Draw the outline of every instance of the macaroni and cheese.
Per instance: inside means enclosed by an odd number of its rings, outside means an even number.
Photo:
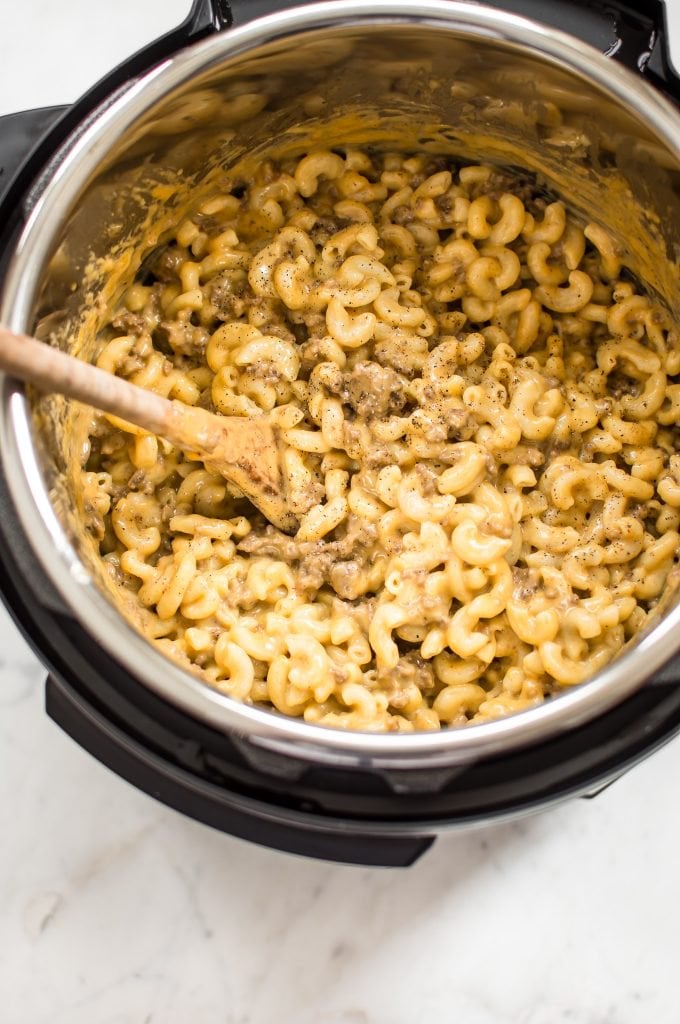
[[[631,280],[606,229],[581,222],[532,180],[494,167],[457,165],[443,158],[352,150],[310,152],[297,162],[264,163],[251,181],[232,181],[180,223],[173,237],[148,256],[101,342],[97,365],[167,397],[229,415],[270,417],[282,431],[288,500],[300,524],[295,536],[285,536],[266,522],[232,485],[162,439],[94,413],[82,473],[82,511],[116,590],[138,609],[142,629],[168,655],[229,696],[325,725],[368,730],[423,730],[487,721],[538,704],[547,696],[593,676],[637,633],[675,578],[680,526],[680,466],[676,430],[680,415],[680,344],[664,312]]]

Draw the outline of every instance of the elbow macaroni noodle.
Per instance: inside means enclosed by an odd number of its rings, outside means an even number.
[[[94,416],[83,476],[84,515],[115,586],[142,611],[143,629],[164,652],[230,696],[326,725],[371,730],[431,729],[486,721],[538,704],[547,696],[588,678],[609,661],[642,626],[675,577],[680,527],[680,454],[676,451],[680,403],[680,345],[666,317],[622,272],[620,255],[602,226],[580,226],[563,205],[490,166],[459,167],[427,156],[313,151],[297,162],[262,165],[253,181],[227,186],[180,224],[173,238],[147,260],[145,274],[129,287],[101,345],[97,364],[159,394],[228,415],[270,416],[288,444],[282,461],[291,505],[301,524],[294,538],[270,527],[233,486],[163,440],[102,414]]]

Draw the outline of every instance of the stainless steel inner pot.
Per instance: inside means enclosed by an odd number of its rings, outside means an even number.
[[[286,11],[200,42],[163,63],[105,102],[56,156],[32,194],[30,216],[11,259],[0,314],[16,331],[32,331],[85,355],[106,303],[113,301],[148,250],[178,218],[188,195],[177,183],[208,189],[215,174],[234,167],[233,178],[268,145],[290,154],[345,143],[432,152],[530,169],[588,217],[608,226],[625,253],[627,266],[675,312],[678,298],[680,114],[640,78],[570,36],[476,3],[398,0],[341,0]],[[634,691],[680,647],[680,608],[672,596],[663,615],[593,680],[537,708],[498,722],[432,734],[378,735],[330,730],[232,701],[170,662],[127,623],[108,597],[93,552],[72,521],[68,465],[74,454],[67,405],[59,400],[31,404],[15,381],[3,380],[0,443],[5,470],[23,528],[44,569],[79,622],[143,684],[197,718],[280,752],[343,763],[400,767],[470,762],[542,740],[602,713]]]

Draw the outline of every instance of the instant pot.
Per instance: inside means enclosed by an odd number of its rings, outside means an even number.
[[[672,69],[663,3],[514,0],[502,5],[343,1],[302,9],[281,0],[196,0],[186,22],[127,60],[72,106],[19,113],[0,119],[0,271],[5,277],[3,317],[15,329],[31,329],[38,318],[56,328],[69,302],[79,232],[96,229],[102,207],[123,217],[113,183],[155,164],[147,139],[163,137],[166,166],[182,167],[209,152],[210,135],[197,107],[182,106],[182,90],[196,73],[210,122],[210,90],[224,87],[245,113],[229,123],[231,147],[258,129],[277,137],[296,132],[286,101],[296,77],[291,55],[298,52],[300,107],[320,141],[337,82],[357,91],[357,62],[364,59],[365,83],[394,97],[381,111],[375,140],[388,145],[407,106],[416,145],[436,152],[442,141],[428,121],[425,93],[435,86],[429,51],[444,61],[451,84],[482,73],[489,54],[503,55],[495,82],[505,83],[506,99],[482,104],[469,88],[445,102],[463,102],[471,123],[450,119],[447,140],[455,147],[475,150],[474,116],[487,134],[498,130],[497,162],[516,165],[523,130],[535,167],[558,179],[562,151],[592,208],[609,173],[623,176],[636,194],[616,215],[639,239],[636,269],[668,296],[679,294],[676,275],[679,254],[677,157],[680,124],[669,104],[680,104],[680,81]],[[405,866],[415,861],[444,829],[483,824],[541,808],[573,795],[592,796],[680,731],[680,657],[670,657],[680,644],[680,608],[676,605],[594,681],[527,713],[483,726],[419,736],[376,736],[327,730],[232,702],[169,663],[123,621],[97,589],[71,535],[45,440],[38,437],[21,387],[4,381],[0,475],[0,584],[3,600],[47,670],[47,713],[84,748],[128,781],[185,814],[242,838],[299,854],[367,865]],[[600,119],[603,125],[596,149],[597,173],[579,150],[578,131],[554,129],[551,102]],[[525,92],[531,68],[547,77],[534,99],[529,128],[512,96]],[[361,144],[368,129],[359,116],[346,131]],[[81,194],[98,197],[85,218],[78,215]],[[267,102],[248,105],[263,81],[268,82]],[[607,63],[580,42],[606,55]]]

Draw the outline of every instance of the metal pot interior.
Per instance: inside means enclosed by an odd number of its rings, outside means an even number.
[[[281,14],[200,44],[175,57],[100,110],[51,169],[47,186],[35,205],[10,270],[2,311],[5,321],[87,358],[110,303],[115,302],[146,256],[198,200],[229,180],[235,184],[265,154],[275,157],[348,144],[485,161],[531,174],[586,218],[607,226],[624,256],[625,266],[673,312],[679,295],[680,213],[677,142],[680,138],[680,118],[670,106],[634,76],[566,36],[475,4],[380,2],[371,5],[340,2]],[[540,738],[599,713],[631,692],[674,651],[672,630],[679,613],[670,594],[665,620],[642,636],[592,682],[517,718],[437,735],[383,737],[339,734],[235,704],[170,664],[127,626],[115,609],[97,556],[73,517],[74,463],[81,440],[73,430],[70,404],[56,398],[30,401],[6,382],[3,407],[3,456],[22,520],[46,568],[82,623],[123,658],[143,682],[221,728],[236,728],[270,742],[307,744],[314,757],[323,749],[336,755],[465,760]]]

